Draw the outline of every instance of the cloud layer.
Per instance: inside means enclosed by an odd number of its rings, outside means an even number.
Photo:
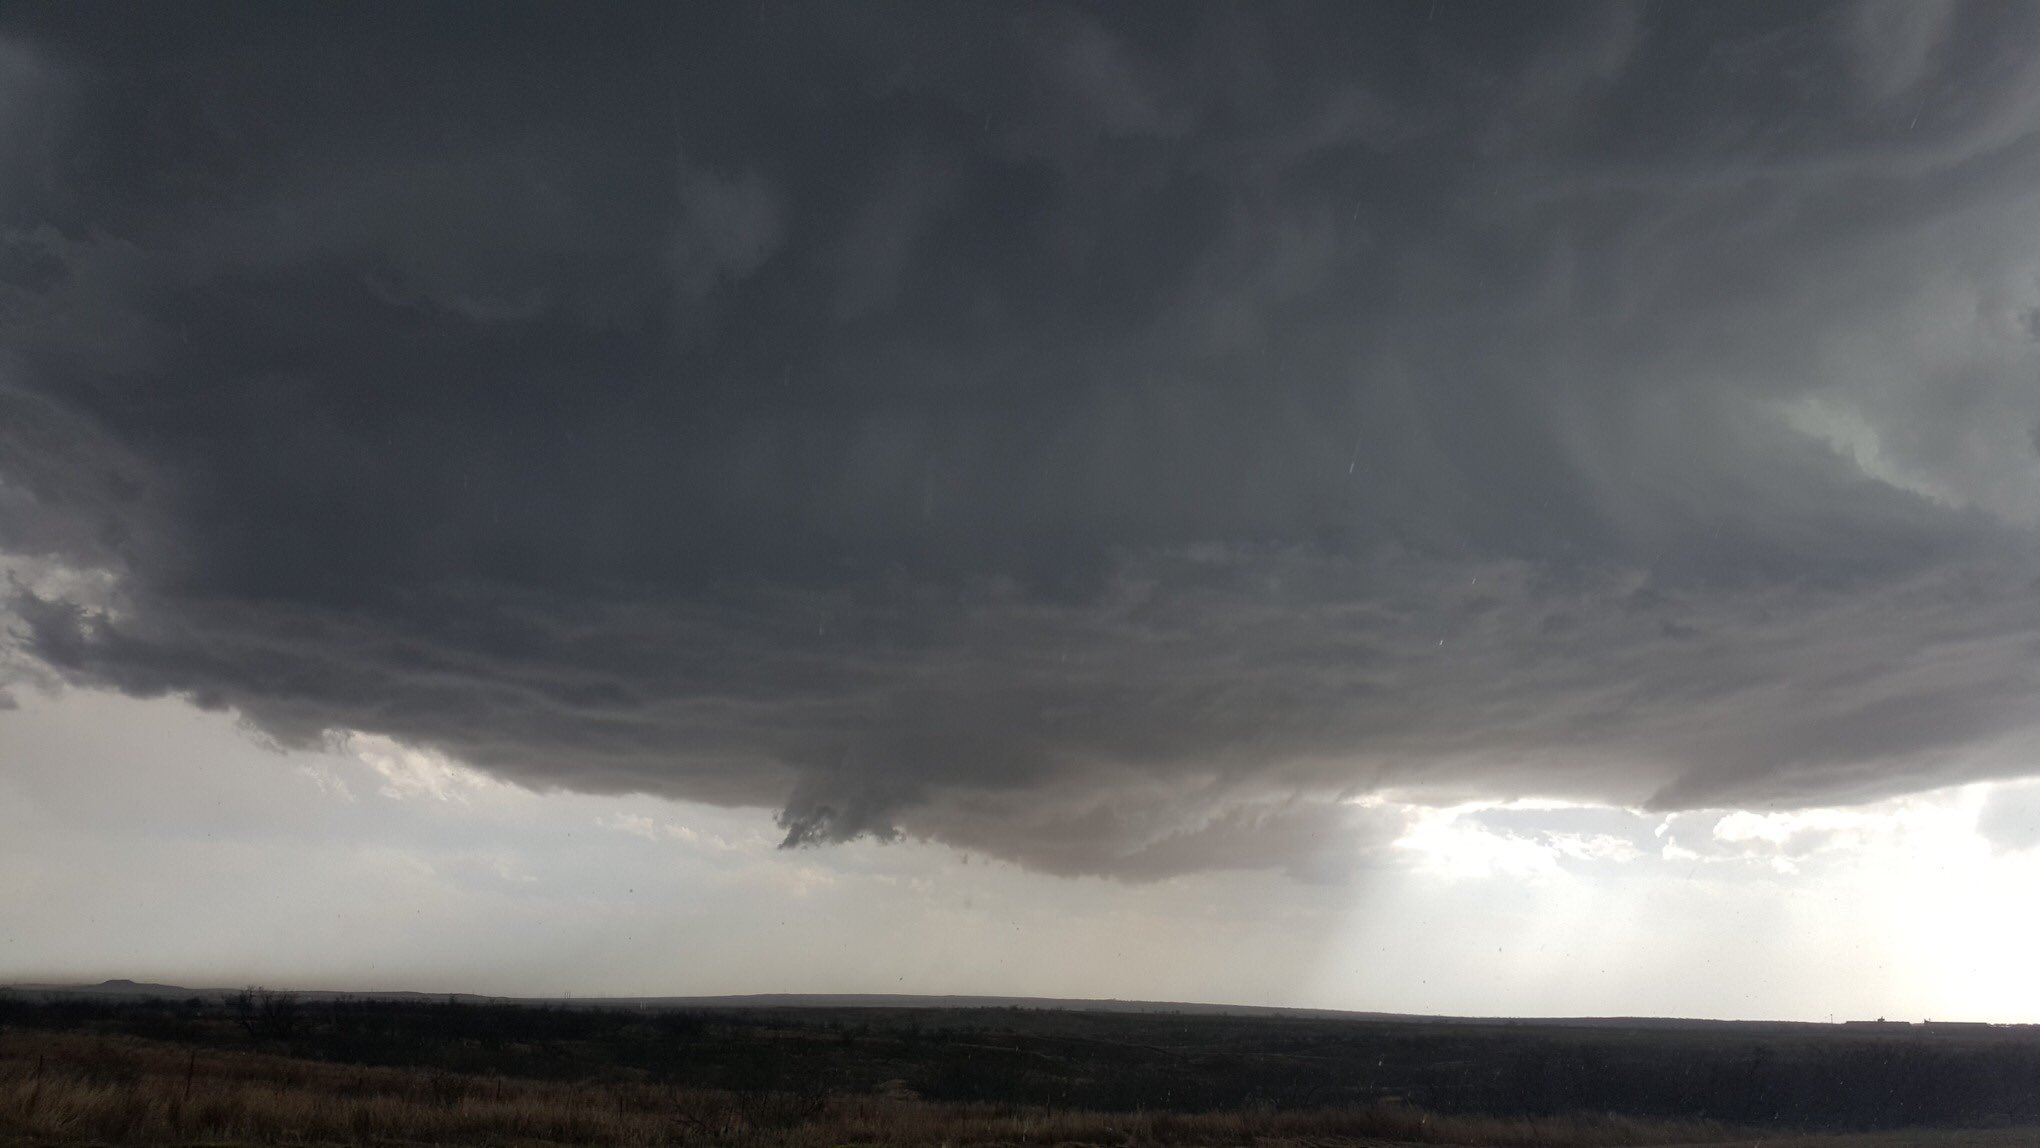
[[[984,15],[747,6],[634,16],[505,16],[484,29],[251,10],[230,21],[145,9],[127,35],[103,12],[44,10],[1,25],[0,182],[0,549],[13,556],[16,671],[232,709],[287,746],[358,732],[398,739],[533,787],[647,793],[778,809],[790,844],[907,832],[1063,873],[1149,879],[1206,868],[1271,868],[1335,880],[1400,833],[1366,794],[1554,796],[1676,808],[1834,803],[2025,771],[2034,758],[2040,526],[2040,82],[2018,10],[1923,6],[1409,6],[1267,12],[1040,6]]]

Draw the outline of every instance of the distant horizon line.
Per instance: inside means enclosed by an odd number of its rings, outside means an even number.
[[[468,1002],[530,1005],[573,1004],[588,1006],[651,1007],[936,1008],[1033,1008],[1047,1011],[1192,1012],[1208,1015],[1288,1016],[1307,1018],[1452,1023],[1522,1023],[1567,1025],[1778,1026],[1999,1029],[2040,1027],[2040,1022],[1865,1018],[1818,1020],[1758,1019],[1613,1014],[1593,1015],[1492,1015],[1415,1013],[1318,1007],[1118,998],[1057,997],[968,993],[803,992],[789,991],[714,994],[524,995],[404,989],[339,990],[258,984],[195,987],[112,977],[98,982],[0,981],[0,992],[148,997],[193,997],[231,994],[252,989],[314,999],[384,999],[441,998]]]

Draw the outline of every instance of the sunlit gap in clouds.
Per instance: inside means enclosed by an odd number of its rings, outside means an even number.
[[[1342,943],[1345,981],[1396,997],[1398,1009],[1488,1015],[1523,1013],[1523,1000],[1538,1000],[1544,1014],[1687,1012],[1694,1015],[1820,1019],[1876,1016],[2032,1017],[2040,1003],[2022,956],[2040,936],[2030,915],[2019,912],[2040,874],[2034,843],[2040,786],[2012,781],[1958,786],[1846,808],[1658,813],[1589,804],[1530,801],[1425,808],[1398,844],[1411,858],[1402,880],[1385,884]],[[1411,932],[1437,934],[1442,944],[1411,945]],[[1338,983],[1341,970],[1326,969],[1325,983]]]

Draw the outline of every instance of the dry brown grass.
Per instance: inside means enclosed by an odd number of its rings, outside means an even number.
[[[804,1148],[838,1145],[1052,1146],[1416,1144],[1570,1148],[1751,1142],[1717,1126],[1593,1116],[1538,1120],[1439,1116],[1404,1107],[1301,1111],[1256,1110],[1200,1114],[1068,1112],[982,1104],[949,1104],[886,1096],[808,1097],[676,1089],[629,1082],[571,1084],[385,1068],[359,1068],[260,1054],[190,1048],[123,1037],[19,1032],[0,1034],[0,1138],[18,1141],[111,1144],[523,1144],[696,1145],[739,1143]],[[1842,1148],[1843,1141],[1821,1138],[1805,1144]]]

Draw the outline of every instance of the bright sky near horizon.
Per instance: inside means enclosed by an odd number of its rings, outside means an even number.
[[[1374,865],[1336,884],[1307,884],[1276,873],[1189,874],[1139,884],[1046,876],[934,843],[908,842],[783,851],[769,815],[647,797],[535,793],[377,737],[355,737],[327,752],[278,755],[227,718],[168,701],[76,692],[0,714],[0,966],[9,981],[87,982],[116,976],[209,988],[243,984],[553,996],[888,992],[1175,1000],[1463,1015],[1667,1015],[1751,1019],[1971,1019],[2040,1022],[2040,993],[2026,960],[2040,936],[2031,914],[2001,912],[2040,883],[2040,785],[1981,783],[1846,809],[1652,814],[1604,806],[1526,802],[1396,807],[1406,828]]]

